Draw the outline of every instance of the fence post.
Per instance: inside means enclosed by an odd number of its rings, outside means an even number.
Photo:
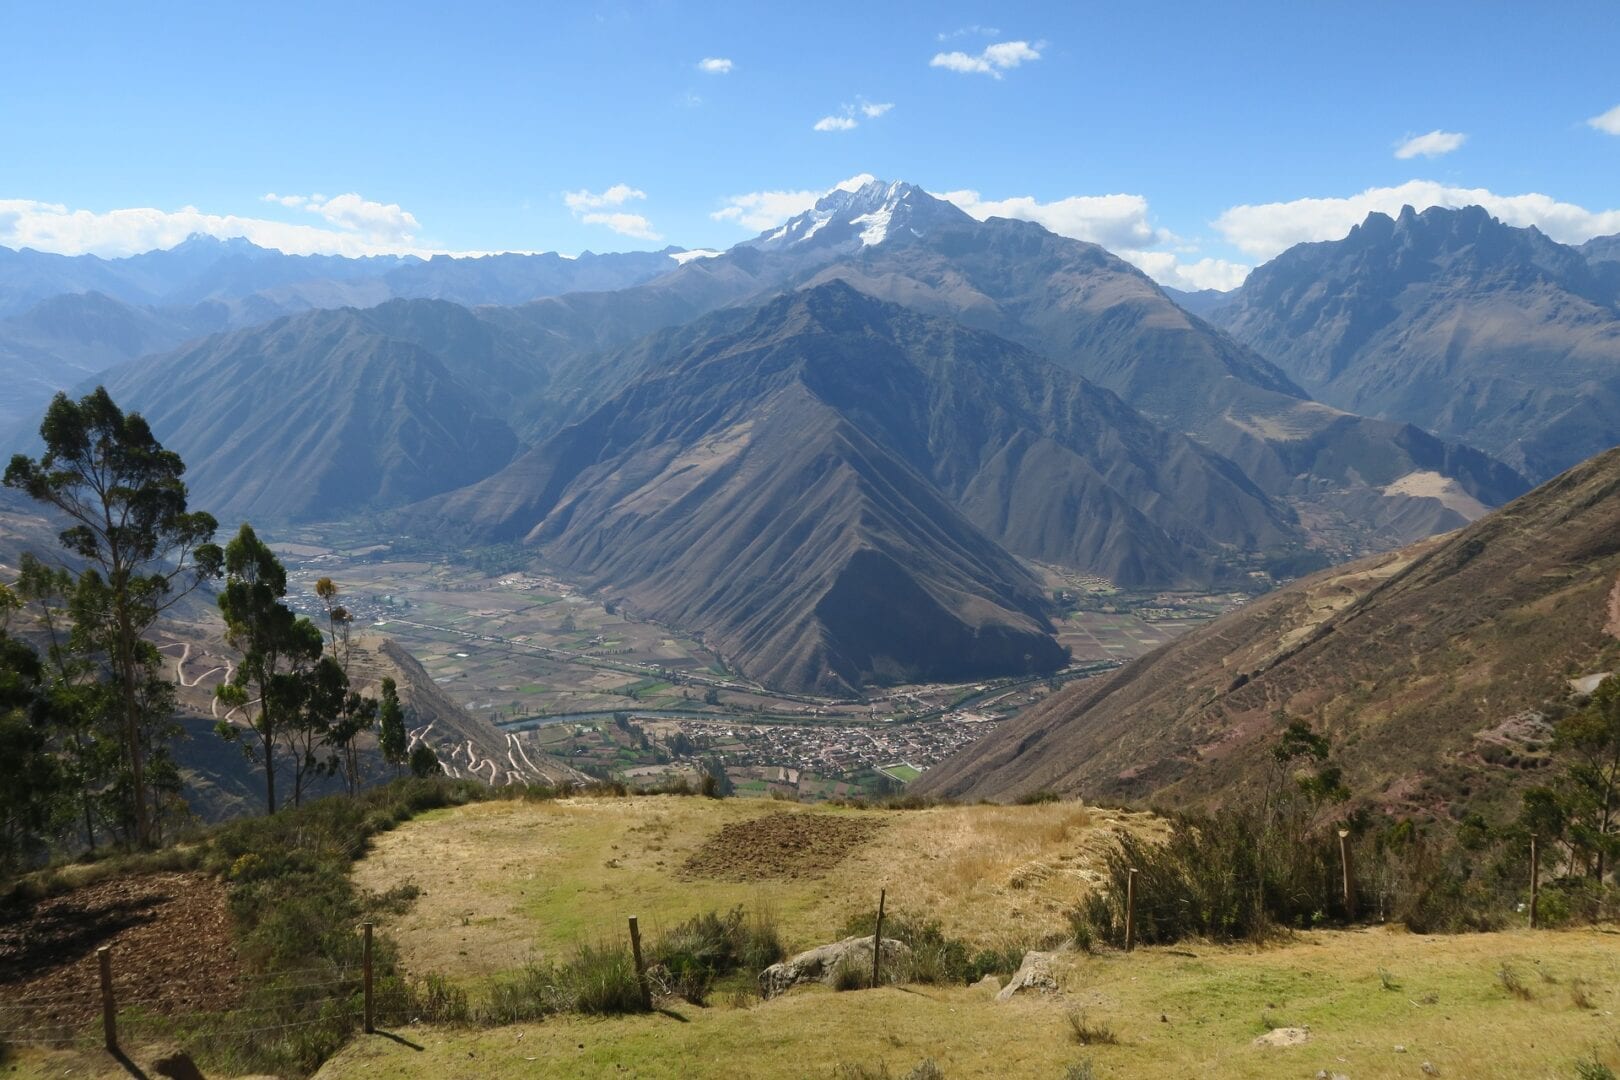
[[[1536,929],[1538,925],[1539,865],[1537,838],[1533,835],[1530,840],[1530,884],[1529,925],[1531,929]]]
[[[375,1033],[373,1002],[373,923],[368,921],[363,924],[363,1029],[366,1034]]]
[[[628,920],[633,959],[637,983],[643,1005],[647,1009],[651,1009],[651,994],[643,963],[637,916],[631,915]]]
[[[106,1049],[111,1052],[117,1052],[118,1046],[116,1027],[116,1005],[113,987],[110,946],[102,946],[97,949],[101,998],[103,1011],[104,1040]]]
[[[1125,946],[1125,952],[1131,952],[1134,947],[1134,916],[1135,882],[1138,872],[1137,868],[1128,868],[1126,897]]]
[[[1341,857],[1343,901],[1348,921],[1353,921],[1355,917],[1355,906],[1350,863],[1348,853],[1347,838],[1350,832],[1346,829],[1339,829],[1338,834]]]
[[[880,968],[882,937],[882,931],[886,894],[886,889],[880,889],[880,899],[873,942],[874,953],[872,981],[872,988],[880,986]]]

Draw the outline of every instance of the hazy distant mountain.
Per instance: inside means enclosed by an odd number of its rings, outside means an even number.
[[[42,302],[27,311],[0,321],[0,428],[25,420],[37,422],[46,402],[57,390],[77,386],[109,367],[145,353],[171,348],[192,335],[182,321],[123,303],[98,292],[62,294]]]
[[[123,407],[145,414],[158,438],[184,458],[193,502],[227,522],[329,519],[366,508],[408,503],[471,483],[503,467],[518,449],[518,439],[490,406],[491,399],[511,392],[510,372],[492,352],[470,348],[449,362],[417,343],[381,332],[372,313],[341,310],[283,319],[263,327],[210,337],[179,351],[131,363],[107,372],[106,385]],[[420,301],[433,315],[464,311],[451,305]]]
[[[294,256],[257,246],[244,239],[221,240],[198,235],[173,248],[115,260],[0,248],[0,430],[34,421],[56,390],[72,388],[100,372],[144,354],[165,350],[205,334],[260,325],[280,317],[315,309],[376,306],[394,298],[435,298],[467,305],[513,305],[568,291],[620,289],[677,268],[680,249],[564,258],[556,254],[508,254],[471,258]]]
[[[1596,457],[1456,534],[1324,572],[1280,589],[1126,666],[1109,678],[1086,682],[1055,695],[928,773],[917,786],[924,793],[964,799],[1009,799],[1042,789],[1100,800],[1151,800],[1170,805],[1226,803],[1275,782],[1274,742],[1287,720],[1303,719],[1330,736],[1351,790],[1400,814],[1462,815],[1463,807],[1514,807],[1516,788],[1544,780],[1550,731],[1546,716],[1568,700],[1570,676],[1612,670],[1616,647],[1620,565],[1620,449]]]
[[[1203,317],[1213,310],[1229,302],[1232,298],[1231,292],[1213,289],[1205,289],[1194,291],[1185,291],[1161,285],[1162,290],[1176,305],[1189,313]]]
[[[1610,236],[1598,237],[1588,241],[1579,249],[1586,258],[1594,273],[1608,292],[1620,302],[1620,233]]]
[[[1209,578],[1222,554],[1298,543],[1298,528],[1228,464],[1148,424],[1115,398],[1010,343],[861,295],[841,283],[771,300],[756,311],[721,313],[656,337],[643,372],[604,404],[489,479],[432,504],[433,514],[500,539],[526,539],[552,559],[653,618],[696,629],[743,670],[776,685],[841,693],[871,679],[931,679],[1047,669],[1058,660],[1034,580],[1001,546],[1138,583],[1179,584]]]
[[[303,308],[341,306],[368,297],[372,304],[397,296],[448,299],[468,305],[520,303],[543,296],[581,290],[622,288],[675,268],[681,249],[601,255],[588,252],[571,259],[554,253],[493,255],[475,258],[384,256],[289,255],[240,238],[220,239],[198,234],[174,247],[111,260],[92,255],[69,256],[0,247],[0,316],[20,312],[49,297],[65,293],[97,291],[127,303],[154,307],[187,306],[207,300],[238,300],[283,289],[279,303],[303,302]]]
[[[1503,459],[1532,478],[1544,479],[1620,441],[1620,316],[1614,287],[1594,270],[1613,247],[1606,238],[1588,245],[1586,253],[1554,242],[1536,229],[1505,226],[1479,207],[1414,211],[1409,206],[1395,219],[1375,212],[1341,241],[1296,246],[1253,272],[1231,302],[1210,317],[1271,359],[1323,401],[1345,409],[1414,423],[1447,437],[1465,441]]]

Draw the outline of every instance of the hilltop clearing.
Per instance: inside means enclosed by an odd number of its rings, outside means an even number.
[[[581,943],[622,937],[627,916],[636,914],[651,933],[708,910],[741,906],[773,916],[790,951],[836,939],[848,918],[870,910],[886,887],[890,910],[940,918],[947,932],[982,948],[1028,945],[1067,933],[1064,914],[1099,877],[1102,854],[1118,828],[1158,835],[1163,827],[1148,815],[1089,809],[1073,803],[1025,807],[945,807],[907,811],[813,807],[759,800],[715,800],[664,796],[627,799],[577,798],[538,803],[496,801],[428,814],[376,839],[371,853],[355,867],[356,884],[378,892],[408,882],[423,891],[409,911],[384,927],[398,940],[406,967],[466,979],[517,967],[532,955],[550,959]],[[761,842],[790,816],[798,821],[795,840],[841,834],[842,844],[802,843],[796,856]],[[700,876],[687,870],[693,865],[712,869]]]

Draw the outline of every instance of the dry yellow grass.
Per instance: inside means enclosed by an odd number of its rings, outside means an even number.
[[[973,806],[907,811],[859,810],[746,800],[640,797],[571,799],[545,803],[491,802],[428,815],[380,837],[354,873],[359,886],[379,891],[409,881],[424,890],[410,911],[387,926],[410,968],[470,980],[519,966],[531,956],[556,955],[583,940],[618,938],[630,913],[653,931],[707,910],[741,905],[773,914],[790,949],[830,940],[851,916],[874,905],[879,889],[887,889],[891,911],[940,918],[951,933],[983,947],[1039,939],[1064,932],[1064,914],[1090,886],[1110,837],[1120,828],[1153,832],[1162,827],[1150,816],[1091,810],[1069,802],[1027,807]],[[883,824],[875,836],[822,877],[743,882],[682,879],[679,868],[722,824],[783,811],[808,815],[857,815]]]

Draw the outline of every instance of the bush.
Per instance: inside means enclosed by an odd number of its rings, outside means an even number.
[[[742,971],[754,976],[783,957],[784,951],[773,921],[765,914],[748,919],[740,905],[723,915],[713,912],[698,916],[674,928],[660,939],[649,957],[650,978],[666,993],[681,997],[693,1004],[703,1005],[717,980],[731,973]]]
[[[948,937],[938,919],[916,919],[900,914],[886,914],[883,927],[883,937],[904,943],[911,952],[909,971],[902,973],[906,981],[928,984],[969,984],[988,974],[1007,975],[1017,970],[1022,961],[1024,949],[1021,945],[1011,944],[970,954],[968,945],[962,940]],[[843,929],[843,936],[871,936],[875,931],[876,913],[864,913],[848,920]]]
[[[630,951],[623,946],[582,946],[577,956],[562,971],[562,981],[569,994],[573,1010],[588,1015],[609,1015],[640,1012],[646,1008]]]
[[[830,985],[835,992],[843,992],[870,988],[869,965],[858,960],[849,953],[840,958],[833,970]]]
[[[1160,845],[1126,834],[1106,860],[1107,887],[1087,897],[1069,917],[1076,946],[1089,949],[1097,939],[1122,946],[1129,870],[1136,867],[1135,942],[1142,944],[1168,943],[1195,936],[1215,941],[1264,940],[1289,930],[1350,921],[1344,903],[1339,843],[1333,828],[1313,827],[1305,819],[1276,815],[1268,820],[1256,809],[1228,809],[1208,817],[1177,816],[1170,840]],[[1507,921],[1522,892],[1523,869],[1510,838],[1495,835],[1468,848],[1453,834],[1427,835],[1406,821],[1375,831],[1353,818],[1361,833],[1351,841],[1357,918],[1401,921],[1416,933],[1498,929]],[[1603,910],[1601,894],[1582,895],[1583,912]]]
[[[1072,1039],[1082,1046],[1105,1045],[1112,1045],[1118,1042],[1117,1036],[1111,1027],[1103,1023],[1089,1021],[1084,1010],[1071,1009],[1065,1014]]]

